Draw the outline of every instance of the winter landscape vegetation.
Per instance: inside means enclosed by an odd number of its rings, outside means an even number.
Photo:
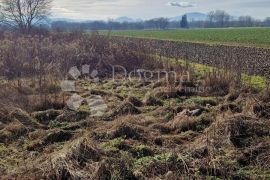
[[[97,1],[43,0],[1,0],[0,5],[0,179],[52,179],[89,180],[130,179],[134,180],[159,179],[171,180],[192,179],[270,179],[270,88],[269,84],[270,72],[270,24],[269,3],[261,0],[216,2],[208,0],[189,2],[170,2],[159,0],[155,2],[135,0],[126,1],[118,0]]]

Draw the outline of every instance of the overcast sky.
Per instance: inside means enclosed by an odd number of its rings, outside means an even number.
[[[188,12],[199,12],[206,13],[212,10],[218,10],[216,9],[224,10],[234,16],[246,15],[250,15],[256,18],[264,19],[266,17],[270,17],[270,0],[199,0],[179,0],[181,1],[174,0],[170,1],[166,0],[54,0],[53,5],[52,13],[54,17],[59,18],[65,18],[85,20],[87,19],[91,20],[96,19],[101,19],[106,20],[110,18],[115,18],[123,16],[127,16],[133,18],[137,18],[148,19],[156,17],[172,17],[181,15]]]

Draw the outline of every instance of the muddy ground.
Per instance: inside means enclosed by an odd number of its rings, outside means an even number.
[[[158,54],[162,56],[167,57],[181,59],[185,59],[193,62],[216,67],[242,72],[243,73],[259,75],[269,78],[270,76],[269,67],[270,69],[270,50],[265,48],[245,47],[239,46],[213,45],[209,45],[200,43],[182,42],[161,40],[151,39],[133,38],[121,37],[112,37],[112,41],[122,44],[124,44],[129,47],[132,47],[133,50],[139,50],[143,47],[147,47],[152,54]]]

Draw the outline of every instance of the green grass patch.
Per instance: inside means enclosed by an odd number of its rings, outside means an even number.
[[[260,169],[257,167],[251,168],[253,167],[248,167],[240,169],[237,173],[238,176],[242,177],[246,177],[246,178],[248,177],[252,179],[270,179],[270,173],[269,169]]]
[[[175,154],[171,153],[167,153],[163,154],[159,154],[154,156],[148,156],[137,159],[134,159],[133,166],[133,168],[135,171],[144,172],[147,167],[152,163],[164,163],[172,161],[177,161],[178,157]]]
[[[208,104],[212,105],[213,106],[217,105],[218,103],[216,99],[209,97],[202,97],[196,96],[198,97],[192,97],[183,101],[182,104],[187,105],[200,105],[204,106]]]
[[[267,87],[268,81],[269,80],[265,77],[257,75],[248,75],[244,73],[242,73],[241,78],[242,83],[255,89],[256,90],[260,91]],[[193,68],[195,72],[193,73],[199,77],[203,76],[210,73],[217,72],[221,72],[222,74],[223,69],[218,68],[201,64],[197,63],[189,62],[189,66]],[[187,62],[183,60],[179,60],[180,64],[183,65]]]
[[[268,79],[264,77],[260,76],[256,76],[256,75],[251,76],[244,74],[242,74],[242,83],[246,85],[248,85],[256,89],[256,90],[260,90],[258,91],[262,90],[267,87],[268,81]]]
[[[270,48],[270,28],[216,28],[214,29],[192,29],[182,30],[184,29],[178,30],[128,30],[112,31],[111,34],[113,36],[123,36],[141,38],[157,39],[166,40],[188,42],[205,43],[214,45],[218,44],[231,45],[237,45],[246,46]],[[109,33],[106,31],[101,31],[101,34],[107,35]]]
[[[124,139],[120,137],[121,138],[116,138],[107,142],[101,143],[100,147],[105,151],[108,152],[117,152],[119,151],[118,147],[126,141]]]
[[[9,149],[6,147],[7,146],[1,143],[0,144],[0,156],[1,156],[7,153],[8,151],[9,153]]]

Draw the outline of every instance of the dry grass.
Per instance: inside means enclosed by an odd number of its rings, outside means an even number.
[[[77,33],[69,34],[63,34],[59,33],[44,37],[39,41],[34,37],[25,37],[8,35],[6,42],[0,42],[0,48],[5,52],[0,59],[6,69],[12,68],[5,62],[4,57],[8,57],[11,62],[19,63],[18,55],[23,52],[22,61],[27,63],[23,66],[18,66],[21,76],[10,74],[3,74],[10,78],[6,85],[1,85],[0,130],[0,178],[5,179],[138,179],[205,179],[209,178],[232,179],[257,179],[266,179],[270,176],[269,165],[269,145],[270,125],[268,121],[269,97],[269,92],[265,90],[259,94],[237,83],[239,79],[235,78],[233,74],[222,71],[207,73],[202,76],[197,76],[194,68],[175,63],[161,62],[162,58],[149,55],[149,49],[141,44],[141,53],[135,52],[133,48],[120,43],[116,43],[103,36],[94,35],[90,36]],[[88,108],[81,108],[76,111],[70,110],[64,103],[72,93],[63,93],[59,91],[59,83],[63,74],[73,65],[80,66],[86,63],[94,67],[98,67],[101,73],[100,82],[96,83],[79,76],[77,92],[85,98],[95,95],[100,95],[108,106],[108,110],[102,117],[91,117]],[[119,72],[120,81],[113,81],[109,78],[112,64],[124,65],[130,71],[135,69],[168,70],[174,69],[180,74],[187,70],[192,74],[192,81],[183,83],[175,82],[171,79],[151,82],[137,79],[130,81]],[[33,69],[31,60],[36,60],[43,57],[45,62],[49,62],[58,69],[52,69],[43,75]],[[212,87],[204,92],[185,92],[185,87],[193,88],[206,87]],[[8,56],[13,48],[20,48],[17,55]],[[31,50],[22,48],[26,46],[33,47],[35,58],[31,58]],[[11,156],[7,153],[9,148],[16,149],[15,155]],[[49,55],[53,55],[56,60],[52,62]]]

